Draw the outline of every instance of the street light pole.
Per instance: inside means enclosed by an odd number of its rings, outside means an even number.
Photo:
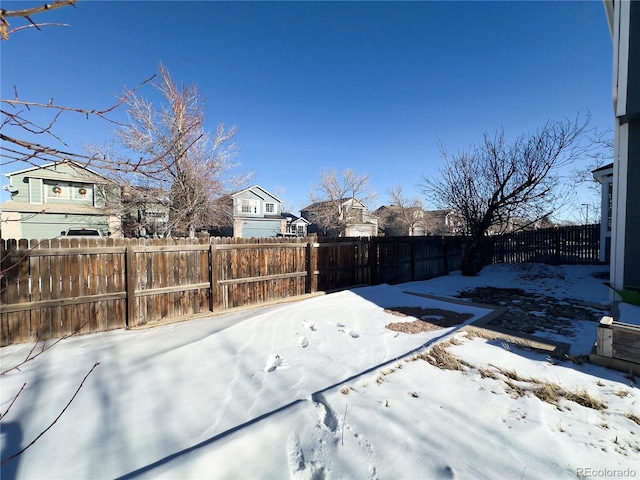
[[[586,224],[589,224],[589,205],[588,203],[584,203],[580,205],[587,207],[586,208]]]

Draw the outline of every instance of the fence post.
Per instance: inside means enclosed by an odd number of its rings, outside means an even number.
[[[378,244],[375,237],[370,237],[368,241],[369,243],[369,259],[370,281],[370,285],[377,285],[378,261]]]
[[[136,256],[134,248],[129,244],[125,249],[125,271],[126,293],[126,328],[137,325],[136,316],[136,303],[135,290],[137,282],[136,281]]]
[[[560,231],[558,227],[554,227],[554,239],[555,247],[554,264],[556,265],[560,265],[561,261],[561,238]]]
[[[449,269],[448,254],[447,241],[447,237],[445,236],[441,236],[442,242],[442,246],[444,265],[444,271],[447,276],[450,272]]]
[[[416,266],[415,247],[415,243],[412,239],[410,242],[410,250],[411,272],[411,281],[415,281],[416,279]],[[415,237],[410,237],[413,239]]]
[[[314,249],[313,242],[308,242],[306,248],[306,265],[307,275],[305,283],[305,293],[309,294],[314,293],[314,287],[313,283],[314,273]]]
[[[215,239],[210,239],[209,258],[209,271],[210,293],[210,311],[214,313],[215,307],[215,293],[217,285],[217,273],[215,269],[216,264],[215,259],[216,252],[215,243],[210,243],[215,241]]]

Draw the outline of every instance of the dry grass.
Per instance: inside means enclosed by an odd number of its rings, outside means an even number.
[[[472,365],[456,357],[447,350],[447,347],[451,344],[445,343],[441,344],[438,344],[431,348],[428,352],[418,355],[417,355],[416,359],[421,359],[426,361],[432,365],[444,370],[453,370],[464,371],[469,368],[473,368]]]
[[[384,311],[400,317],[413,317],[417,319],[410,322],[396,322],[386,325],[386,328],[395,331],[412,334],[446,328],[458,325],[462,323],[473,316],[472,314],[460,313],[452,311],[432,308],[410,307],[392,307]]]
[[[520,377],[518,373],[514,370],[503,370],[490,364],[491,367],[498,368],[498,369],[503,375],[509,379],[516,381],[528,381],[521,377]]]
[[[452,339],[447,342],[443,342],[434,346],[427,352],[411,357],[411,360],[421,359],[443,370],[456,370],[460,371],[477,370],[481,377],[496,380],[501,380],[506,386],[506,391],[514,398],[522,397],[530,394],[545,402],[553,405],[559,408],[559,401],[564,399],[595,410],[603,410],[607,408],[607,404],[588,393],[586,389],[571,391],[566,390],[556,383],[534,378],[523,377],[514,369],[505,369],[489,363],[489,368],[477,367],[453,355],[447,348],[453,344],[459,346],[460,340]],[[626,414],[628,418],[640,425],[640,418],[632,414]],[[475,330],[467,332],[469,339],[478,336]],[[383,372],[376,382],[381,383],[389,372]],[[622,397],[628,395],[627,391],[621,390],[617,394]]]
[[[540,382],[532,389],[532,393],[538,398],[543,401],[551,404],[556,405],[562,395],[563,391],[559,385],[548,382]]]
[[[624,416],[629,419],[635,423],[640,426],[640,417],[636,415],[633,413],[626,413]]]
[[[597,410],[603,410],[607,408],[607,404],[604,402],[593,397],[584,389],[579,391],[571,392],[564,391],[563,397],[569,400],[579,404],[583,406]]]
[[[497,374],[493,371],[485,368],[479,367],[477,369],[480,374],[482,378],[488,378],[492,379],[497,380],[499,379],[498,374]]]
[[[527,394],[527,390],[521,386],[509,380],[504,380],[504,382],[507,386],[507,393],[509,393],[513,398],[517,398],[525,396]]]

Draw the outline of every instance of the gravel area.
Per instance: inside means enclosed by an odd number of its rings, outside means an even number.
[[[457,296],[475,302],[508,309],[505,314],[493,320],[489,324],[515,331],[530,334],[538,332],[548,332],[571,336],[573,332],[572,324],[573,320],[581,320],[598,322],[605,311],[606,307],[598,308],[582,304],[570,299],[561,299],[545,295],[528,293],[521,289],[513,288],[478,287],[472,290],[462,292]]]

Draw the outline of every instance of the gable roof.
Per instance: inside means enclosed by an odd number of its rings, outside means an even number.
[[[303,217],[299,217],[293,214],[286,212],[284,212],[281,214],[283,218],[287,219],[291,218],[290,223],[295,223],[300,222],[308,224],[311,224],[308,220]]]
[[[254,186],[246,188],[242,190],[229,194],[229,196],[234,197],[246,192],[250,191],[258,196],[263,199],[266,195],[276,200],[280,203],[283,202],[277,197],[258,185],[254,185]],[[258,190],[259,192],[255,191]]]
[[[346,197],[341,199],[329,200],[316,202],[305,207],[301,209],[301,212],[306,211],[312,211],[318,208],[321,208],[336,203],[343,205],[349,201],[354,201],[356,202],[365,209],[369,209],[366,205],[356,198],[354,197]]]
[[[67,165],[75,169],[85,171],[95,176],[102,178],[109,182],[113,182],[114,181],[97,172],[91,169],[86,166],[71,160],[63,160],[65,161],[53,162],[49,163],[38,166],[32,166],[28,168],[23,169],[11,172],[4,173],[3,175],[9,178],[13,176],[22,174],[30,172],[34,172],[40,170],[47,170],[51,171],[52,167],[55,168],[61,165]]]

